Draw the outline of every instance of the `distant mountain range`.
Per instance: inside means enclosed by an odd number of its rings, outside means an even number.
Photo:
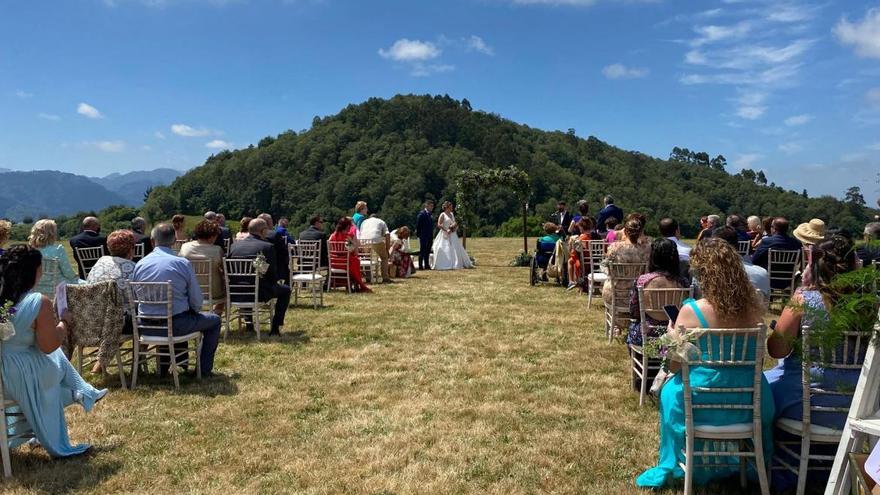
[[[97,211],[112,205],[140,206],[144,200],[145,193],[154,186],[170,184],[175,178],[181,175],[181,171],[165,168],[148,171],[138,171],[122,174],[116,173],[100,178],[90,177],[57,171],[16,171],[0,168],[0,218],[7,218],[18,221],[26,217],[54,216],[82,211]]]

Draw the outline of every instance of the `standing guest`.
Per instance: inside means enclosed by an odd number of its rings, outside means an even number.
[[[271,326],[270,336],[279,336],[289,304],[291,289],[289,285],[277,283],[282,279],[279,273],[278,258],[275,252],[275,245],[268,241],[268,235],[274,231],[261,216],[252,220],[249,224],[249,236],[245,239],[236,242],[230,248],[229,259],[254,259],[261,254],[265,257],[268,265],[267,271],[259,279],[258,297],[261,302],[277,299]]]
[[[61,279],[54,281],[48,278],[44,278],[35,286],[34,290],[43,294],[55,294],[53,283],[65,282],[69,284],[76,284],[81,281],[70,264],[67,254],[62,245],[57,242],[57,227],[55,221],[50,219],[41,219],[34,224],[28,238],[28,245],[32,248],[39,250],[43,260],[52,259],[58,262]]]
[[[266,222],[267,230],[264,235],[264,240],[273,244],[276,257],[276,269],[278,280],[285,284],[290,284],[290,263],[289,258],[290,254],[287,239],[278,233],[274,227],[272,216],[267,213],[261,213],[258,217]]]
[[[424,203],[423,208],[419,213],[417,217],[416,228],[416,234],[419,240],[419,261],[418,259],[419,270],[426,270],[430,269],[430,255],[433,241],[434,227],[435,223],[432,215],[432,211],[434,207],[434,202],[429,200]]]
[[[10,320],[15,330],[14,334],[4,341],[2,348],[3,385],[6,398],[16,402],[40,445],[54,458],[66,457],[81,454],[89,450],[90,446],[86,444],[70,445],[63,407],[72,403],[79,403],[87,413],[107,394],[107,389],[98,390],[85,382],[60,349],[69,331],[66,312],[57,324],[51,301],[48,297],[33,290],[41,276],[42,257],[39,251],[28,246],[20,245],[10,248],[0,258],[0,307],[12,302],[15,311]],[[19,444],[20,439],[10,446]]]
[[[358,201],[355,206],[355,212],[352,218],[353,223],[355,228],[359,230],[362,222],[367,218],[368,210],[367,203],[363,201]]]
[[[246,216],[241,219],[240,224],[240,231],[236,234],[235,241],[239,241],[245,239],[250,235],[248,230],[249,224],[253,219],[250,217]]]
[[[557,204],[557,211],[553,214],[551,219],[554,224],[558,226],[558,231],[560,235],[564,237],[569,231],[572,221],[573,221],[571,213],[567,209],[567,204],[563,201],[559,201]]]
[[[345,217],[341,217],[337,223],[334,231],[329,238],[329,242],[344,242],[348,244],[346,254],[335,253],[331,253],[330,260],[330,264],[331,268],[344,270],[347,266],[355,292],[364,292],[368,293],[373,291],[365,284],[362,276],[360,266],[360,260],[358,254],[358,242],[357,237],[353,235],[351,231],[353,224],[351,218]]]
[[[623,210],[614,204],[614,200],[611,195],[607,195],[604,199],[605,206],[601,209],[598,215],[597,221],[600,230],[600,234],[604,234],[607,232],[606,221],[609,218],[613,217],[619,220],[624,218]]]
[[[610,263],[648,263],[651,251],[651,245],[643,240],[644,226],[642,222],[635,218],[631,218],[627,222],[624,228],[622,239],[610,245],[607,252],[606,261]],[[610,279],[605,281],[603,288],[603,298],[607,305],[611,303],[613,288]],[[622,290],[627,287],[618,286],[617,289]],[[618,284],[623,283],[627,282],[618,282]]]
[[[222,248],[216,245],[216,241],[220,235],[220,228],[214,221],[204,220],[196,225],[194,234],[196,239],[182,245],[179,255],[191,261],[196,260],[211,260],[213,268],[210,291],[210,298],[214,301],[225,301],[225,285],[223,261],[224,254]],[[225,307],[225,302],[216,302],[212,309],[215,314],[222,315]]]
[[[390,251],[390,259],[392,264],[395,268],[395,272],[394,276],[398,278],[407,278],[416,272],[412,262],[411,254],[405,250],[406,242],[410,236],[410,232],[408,227],[404,226],[397,229],[395,239],[392,241]]]
[[[143,252],[144,256],[148,255],[152,250],[153,247],[149,236],[145,234],[146,224],[146,220],[141,217],[136,217],[131,220],[131,230],[133,234],[135,245],[143,245]]]
[[[627,344],[642,346],[642,339],[640,313],[640,305],[638,297],[638,289],[661,289],[684,288],[688,285],[686,280],[681,276],[680,267],[680,254],[674,241],[669,238],[658,238],[653,240],[648,265],[648,272],[639,276],[632,290],[630,300],[630,308],[631,322],[628,336],[626,340]],[[665,324],[668,320],[660,310],[659,314],[655,312],[646,312],[647,322],[653,327]],[[656,333],[649,331],[649,336],[655,337],[660,336]]]
[[[100,235],[100,222],[96,217],[88,216],[83,219],[82,224],[82,229],[80,233],[70,238],[69,243],[73,251],[74,258],[77,263],[79,272],[79,278],[85,279],[86,275],[81,265],[76,248],[103,247],[106,249],[106,238]]]
[[[287,244],[291,244],[295,242],[295,241],[288,231],[289,224],[289,220],[287,218],[283,217],[279,219],[278,224],[275,229],[278,236],[283,238]]]
[[[198,281],[189,261],[175,254],[172,248],[176,239],[175,227],[166,223],[162,223],[153,228],[151,235],[154,247],[152,252],[137,263],[131,279],[132,282],[170,282],[172,290],[172,331],[174,336],[181,336],[196,332],[203,333],[200,357],[202,375],[209,377],[213,375],[214,356],[218,345],[221,320],[215,313],[201,312],[203,297]],[[145,305],[138,309],[142,317],[165,317],[165,310],[154,305]],[[158,336],[167,336],[167,330],[146,328],[140,331],[145,335]],[[169,360],[160,363],[160,372],[167,369]]]
[[[798,250],[803,249],[800,241],[789,236],[789,223],[787,219],[783,217],[776,217],[772,221],[771,235],[763,238],[760,243],[753,256],[752,263],[766,269],[768,265],[768,255],[770,249],[779,250]],[[788,286],[788,282],[781,280],[778,288],[783,288]]]
[[[864,244],[856,250],[857,255],[864,266],[868,266],[875,262],[880,261],[880,245],[877,244],[880,239],[880,222],[871,222],[866,225],[864,231]]]
[[[715,214],[706,216],[705,226],[700,232],[697,238],[697,242],[702,241],[700,240],[711,238],[713,231],[717,228],[721,226],[721,219],[719,215],[713,215]]]
[[[216,220],[221,231],[221,240],[225,242],[226,240],[231,238],[231,234],[229,229],[226,225],[226,218],[224,214],[218,212]]]
[[[659,229],[661,236],[670,240],[675,243],[680,261],[688,262],[692,247],[682,242],[679,238],[681,234],[678,222],[671,218],[663,218],[659,223]]]
[[[320,267],[328,267],[327,236],[323,229],[323,219],[321,215],[313,215],[309,220],[309,227],[299,234],[299,239],[306,241],[320,241]]]
[[[747,222],[747,228],[748,226],[747,234],[753,245],[763,234],[761,218],[757,216],[753,215],[748,217]]]
[[[3,247],[8,240],[9,236],[11,232],[12,226],[11,222],[4,220],[0,220],[0,255],[2,255],[4,251]]]
[[[174,229],[175,235],[175,241],[186,241],[190,240],[190,236],[186,233],[184,229],[185,221],[186,217],[181,214],[177,214],[172,217],[172,225]]]
[[[389,251],[390,245],[390,233],[386,223],[375,214],[372,215],[361,223],[359,235],[359,240],[371,242],[373,251],[380,257],[381,272],[383,283],[390,283],[388,264]]]
[[[752,263],[749,256],[741,256],[743,268],[747,276],[753,287],[761,292],[765,301],[769,300],[770,294],[770,279],[767,270]],[[720,227],[713,232],[712,237],[721,239],[725,241],[735,249],[738,249],[738,244],[739,240],[733,228],[729,227]]]
[[[574,228],[580,220],[580,219],[584,217],[589,216],[589,205],[588,201],[584,200],[579,200],[576,206],[577,212],[572,219],[573,225],[569,225],[569,229]]]
[[[599,236],[594,227],[594,220],[588,216],[581,216],[577,225],[571,229],[578,232],[576,240],[580,242],[583,250],[584,264],[587,266],[581,266],[581,258],[575,250],[571,248],[568,264],[568,274],[570,282],[567,291],[577,287],[577,282],[581,277],[585,278],[592,268],[591,254],[589,250],[589,241],[594,240],[599,240]]]
[[[747,232],[747,227],[746,223],[741,216],[733,214],[735,215],[728,215],[726,219],[726,226],[733,228],[735,231],[739,240],[742,241],[749,241],[750,238]]]
[[[667,332],[680,332],[680,328],[699,328],[730,329],[755,327],[763,318],[764,308],[742,269],[741,258],[735,249],[722,239],[709,238],[697,244],[690,256],[691,267],[698,273],[703,298],[698,301],[690,299],[685,302],[676,320]],[[682,373],[677,373],[661,389],[659,401],[660,417],[659,465],[640,474],[635,482],[639,488],[662,488],[685,475],[678,463],[684,462],[685,428]],[[707,367],[695,365],[689,368],[690,385],[695,389],[694,402],[699,404],[702,387],[721,388],[751,387],[754,379],[754,368],[748,366],[726,367]],[[720,426],[752,422],[752,411],[744,409],[712,409],[699,411],[695,418],[695,424]],[[761,411],[763,444],[765,459],[769,462],[773,448],[772,435],[774,405],[768,382],[762,378],[761,389]],[[739,471],[739,463],[731,460],[730,468],[693,469],[693,484],[703,485],[715,479],[727,477]],[[751,400],[751,393],[732,393],[726,396],[730,404],[741,404]],[[718,359],[717,353],[711,357],[706,350],[708,346],[700,344],[703,359]],[[677,372],[680,368],[676,361],[671,361],[670,372]],[[700,451],[702,442],[697,442],[695,448]]]

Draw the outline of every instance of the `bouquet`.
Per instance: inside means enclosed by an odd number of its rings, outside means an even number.
[[[260,277],[264,276],[268,272],[269,264],[264,256],[261,252],[253,261],[253,265],[256,272]]]
[[[350,252],[354,252],[355,248],[353,240],[350,237],[345,240],[345,247],[346,251]]]
[[[654,339],[650,339],[644,343],[644,352],[651,358],[658,358],[662,360],[662,369],[668,371],[668,367],[669,361],[679,361],[677,362],[700,360],[700,348],[694,344],[705,333],[705,329],[697,329],[695,328],[684,331],[675,331],[667,332],[660,336]]]
[[[0,340],[7,340],[16,334],[11,318],[15,315],[16,311],[13,301],[9,301],[0,307]]]

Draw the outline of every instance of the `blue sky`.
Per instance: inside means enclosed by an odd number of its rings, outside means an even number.
[[[349,103],[401,93],[445,93],[470,100],[475,107],[542,129],[575,129],[580,136],[594,135],[614,145],[665,157],[674,145],[727,156],[732,171],[745,167],[765,170],[770,180],[791,189],[841,196],[847,187],[859,184],[870,203],[880,195],[880,1],[800,0],[460,0],[354,1],[332,0],[83,0],[66,2],[7,2],[0,17],[0,167],[23,170],[54,169],[89,175],[164,167],[186,169],[200,164],[217,149],[242,147],[283,131],[307,129],[315,115],[333,114]]]

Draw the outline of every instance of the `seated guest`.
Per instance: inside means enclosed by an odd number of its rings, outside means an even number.
[[[741,216],[733,214],[734,215],[728,215],[726,221],[726,226],[733,228],[735,231],[739,240],[742,241],[746,241],[751,240],[747,232],[747,227],[746,223]]]
[[[779,359],[777,366],[765,372],[771,388],[776,407],[775,419],[786,418],[801,422],[803,418],[802,364],[799,352],[794,352],[793,342],[800,337],[802,327],[828,318],[828,311],[836,304],[839,293],[830,286],[836,276],[857,269],[852,242],[844,237],[836,235],[814,247],[811,282],[796,290],[791,301],[783,310],[777,324],[768,337],[767,346],[769,357]],[[815,386],[830,392],[847,389],[854,390],[860,374],[860,368],[827,370],[818,365],[814,365],[810,374]],[[811,424],[838,430],[842,430],[846,422],[847,412],[811,411]],[[812,406],[849,409],[852,396],[829,394],[814,395],[810,401]],[[796,477],[787,472],[773,470],[773,490],[785,490],[796,482]],[[774,433],[776,441],[800,441],[778,428]],[[824,446],[813,446],[810,453],[834,456],[837,444],[823,452],[817,452]],[[821,479],[811,470],[810,482],[820,482],[823,487],[828,477],[827,470]],[[863,362],[866,346],[862,346],[858,362]],[[842,343],[835,352],[839,354],[846,353]],[[795,465],[799,461],[783,457],[789,463]],[[784,451],[775,454],[785,456]]]
[[[755,241],[763,235],[762,222],[760,217],[754,215],[748,217],[747,222],[747,235],[754,245]]]
[[[864,266],[868,266],[873,263],[880,261],[880,236],[880,222],[873,222],[866,225],[864,231],[864,244],[856,250],[857,255]]]
[[[216,245],[216,241],[220,234],[219,226],[213,221],[204,220],[197,224],[194,233],[196,240],[184,243],[178,255],[189,260],[208,260],[212,261],[213,272],[211,280],[210,297],[213,301],[217,301],[212,308],[215,314],[222,315],[225,307],[225,294],[226,296],[223,260],[223,249]]]
[[[761,291],[765,301],[770,299],[770,279],[767,270],[759,266],[755,266],[747,256],[741,256],[743,268],[750,282],[755,289]],[[722,227],[715,230],[712,235],[713,238],[717,237],[729,243],[734,249],[738,249],[738,238],[735,231],[730,227]]]
[[[181,214],[177,214],[172,217],[172,225],[174,229],[175,235],[175,241],[186,241],[190,240],[190,236],[186,233],[184,229],[185,221],[186,217]]]
[[[764,217],[761,222],[762,222],[762,229],[760,234],[753,240],[751,248],[753,253],[764,238],[772,235],[772,223],[775,217]]]
[[[560,240],[561,236],[558,231],[559,231],[559,226],[556,224],[551,222],[547,222],[543,224],[544,235],[539,238],[539,242],[545,243],[554,244]]]
[[[592,217],[586,216],[581,216],[575,229],[578,233],[576,240],[580,242],[583,250],[584,264],[587,266],[581,266],[581,258],[574,249],[570,249],[570,256],[568,261],[569,291],[577,286],[577,281],[591,272],[592,268],[592,263],[591,254],[589,248],[589,241],[595,240],[599,240],[599,234],[595,231]]]
[[[132,282],[171,282],[172,294],[172,330],[174,335],[186,335],[197,331],[203,334],[200,360],[202,375],[209,377],[213,375],[214,356],[218,345],[221,320],[215,313],[201,312],[203,297],[197,278],[188,260],[175,254],[172,248],[176,238],[176,232],[171,224],[162,223],[153,228],[151,235],[154,250],[137,263],[131,279]],[[159,308],[153,305],[148,305],[138,310],[144,317],[165,315],[164,308]],[[167,330],[146,328],[141,331],[146,335],[167,336]],[[168,360],[160,364],[160,369],[168,366]]]
[[[779,250],[802,250],[801,242],[789,236],[789,221],[783,217],[775,217],[772,222],[772,234],[763,238],[753,255],[752,264],[766,269],[768,265],[768,255],[770,249]],[[783,288],[788,286],[787,282],[782,280],[777,288]]]
[[[405,249],[406,243],[410,236],[410,232],[407,226],[397,228],[395,237],[391,244],[390,253],[390,262],[395,268],[395,272],[394,276],[398,278],[409,278],[415,271],[410,253]]]
[[[4,220],[0,220],[0,255],[2,255],[4,251],[3,247],[8,240],[11,232],[12,226],[11,222]]]
[[[64,407],[74,402],[80,404],[86,412],[90,412],[96,403],[108,393],[106,389],[98,390],[85,382],[60,349],[69,331],[66,312],[57,324],[50,299],[33,290],[40,278],[42,257],[39,251],[28,246],[17,245],[6,251],[0,258],[0,306],[10,303],[14,304],[15,313],[9,318],[16,332],[3,342],[2,351],[3,386],[6,398],[16,401],[40,445],[54,458],[66,457],[81,454],[89,450],[90,446],[86,444],[70,445],[65,419]],[[19,445],[23,440],[17,440],[9,446]]]
[[[367,203],[363,201],[358,201],[355,206],[355,214],[351,217],[355,228],[359,230],[362,222],[367,218],[368,210]]]
[[[607,252],[605,263],[648,263],[651,251],[651,245],[643,241],[644,225],[641,221],[636,218],[631,218],[625,225],[622,239],[610,245]],[[604,282],[602,294],[607,305],[611,303],[612,292],[613,287],[610,278]],[[631,282],[618,281],[617,284],[626,284],[615,288],[619,290],[624,290],[628,288]]]
[[[676,246],[680,261],[687,262],[692,248],[688,245],[684,243],[679,239],[680,235],[680,230],[678,222],[676,220],[669,218],[664,218],[659,223],[659,229],[661,236],[672,241]]]
[[[100,222],[96,217],[88,216],[83,219],[82,224],[82,231],[78,234],[70,238],[69,243],[73,252],[74,259],[77,263],[79,272],[79,278],[85,279],[86,275],[81,265],[77,251],[77,248],[104,247],[106,250],[106,238],[100,235]]]
[[[321,215],[313,215],[309,220],[309,227],[299,234],[299,239],[307,241],[320,241],[320,267],[328,267],[327,236],[324,232],[323,227],[323,219]]]
[[[389,283],[390,279],[388,275],[388,261],[390,241],[390,233],[386,223],[375,214],[371,214],[369,218],[363,220],[359,228],[358,240],[370,242],[373,250],[380,259],[381,274],[383,283]]]
[[[618,240],[618,234],[622,227],[619,223],[621,221],[616,217],[610,217],[605,219],[604,226],[604,232],[602,228],[599,229],[600,235],[604,233],[604,240],[609,246]]]
[[[699,222],[700,227],[699,230],[698,235],[695,242],[699,242],[701,239],[701,235],[708,227],[708,215],[704,215],[700,217]]]
[[[682,288],[687,287],[687,281],[680,275],[680,257],[675,242],[666,238],[656,238],[651,245],[651,252],[648,265],[648,273],[639,276],[635,283],[630,299],[630,309],[631,321],[629,333],[626,340],[627,344],[640,346],[643,344],[641,331],[640,308],[638,293],[639,288],[649,289]],[[652,326],[663,325],[668,321],[663,311],[646,313],[647,322]],[[648,336],[654,337],[659,336],[658,332],[653,327]]]
[[[284,239],[286,243],[291,244],[295,241],[288,231],[289,224],[289,220],[283,217],[279,219],[278,224],[275,228],[277,234]]]
[[[119,299],[123,304],[124,311],[128,313],[128,283],[135,269],[135,264],[132,260],[134,254],[135,240],[135,234],[128,230],[116,230],[107,237],[107,246],[110,254],[100,258],[91,269],[85,283],[92,284],[108,281],[116,282],[119,294]],[[132,334],[132,325],[128,315],[123,328],[123,333]],[[101,363],[96,361],[91,372],[97,374],[104,372]]]
[[[741,258],[735,249],[722,239],[709,238],[697,244],[690,256],[691,267],[698,273],[703,296],[699,301],[687,300],[669,332],[680,332],[679,328],[754,328],[763,318],[764,308],[748,280],[742,267]],[[682,375],[677,374],[661,388],[659,403],[660,413],[659,465],[640,474],[635,483],[640,488],[661,488],[671,485],[675,479],[682,478],[685,474],[678,464],[684,462],[685,433],[685,419]],[[753,386],[754,370],[751,366],[725,367],[694,366],[689,369],[690,386],[697,390],[703,387],[720,388],[743,388]],[[746,409],[708,409],[698,411],[694,424],[719,426],[752,422],[753,411]],[[773,450],[772,432],[774,405],[767,380],[761,380],[761,410],[764,456],[768,463]],[[711,481],[728,477],[739,472],[739,462],[733,457],[729,468],[693,469],[693,483],[702,486]],[[749,392],[725,394],[730,404],[741,404],[752,400]],[[710,355],[708,351],[707,338],[703,336],[696,344],[700,349],[704,360],[719,359],[718,354]],[[670,372],[679,372],[680,364],[674,360],[670,362]],[[694,403],[700,403],[703,392],[694,391]],[[698,453],[703,447],[703,442],[697,440],[694,447]],[[754,357],[752,350],[745,358]]]
[[[572,219],[569,225],[569,234],[574,235],[579,235],[571,231],[576,229],[580,219],[584,217],[589,216],[589,203],[585,200],[579,200],[576,206],[577,212]]]
[[[231,238],[231,234],[229,229],[226,225],[226,218],[224,214],[218,212],[216,219],[216,221],[221,231],[221,240],[224,241]]]
[[[707,238],[711,237],[713,231],[717,228],[721,226],[721,220],[720,216],[714,214],[706,216],[706,221],[705,225],[698,235],[697,242]]]
[[[131,229],[134,235],[135,245],[143,245],[143,253],[145,257],[148,254],[152,251],[152,244],[149,236],[145,234],[146,230],[146,222],[144,218],[140,217],[135,217],[131,222]]]
[[[604,199],[604,206],[600,211],[597,218],[597,222],[600,234],[607,234],[607,220],[613,217],[619,220],[624,218],[623,210],[615,205],[613,197],[610,195],[606,195]]]
[[[220,221],[221,215],[216,213],[217,212],[209,211],[204,214],[204,220],[207,221],[213,222],[217,224],[219,233],[217,237],[213,243],[220,248],[222,253],[225,254],[226,249],[224,240],[229,237],[224,237],[223,232],[223,227],[220,226]],[[197,236],[193,235],[193,240],[195,240]]]
[[[360,267],[360,260],[358,254],[358,241],[356,236],[352,234],[353,223],[351,218],[345,217],[341,217],[337,223],[334,231],[329,237],[328,242],[343,242],[347,243],[347,253],[330,252],[330,265],[332,269],[348,269],[353,286],[354,292],[372,292],[363,279]]]
[[[58,243],[56,221],[49,219],[41,219],[34,224],[28,238],[28,245],[40,251],[43,260],[53,259],[58,262],[60,279],[54,281],[46,277],[41,277],[41,281],[35,286],[34,290],[42,294],[51,295],[55,293],[54,284],[65,282],[69,284],[76,284],[82,282],[71,265],[64,247]]]
[[[820,243],[826,239],[826,227],[823,220],[814,218],[808,222],[800,224],[793,232],[794,237],[801,242],[802,246],[811,247]]]
[[[272,216],[267,213],[262,213],[257,216],[266,223],[267,230],[265,232],[263,239],[273,245],[276,258],[276,275],[279,281],[286,285],[290,285],[290,253],[287,240],[284,236],[280,235],[275,229]]]
[[[289,304],[291,289],[289,285],[278,284],[279,276],[278,258],[275,252],[275,246],[267,240],[267,236],[272,230],[263,218],[255,218],[249,224],[249,236],[245,239],[236,242],[230,248],[229,259],[253,259],[262,254],[266,259],[268,266],[266,273],[259,278],[258,299],[263,302],[276,298],[276,302],[269,336],[279,336]]]
[[[245,216],[240,221],[240,228],[239,232],[235,235],[235,242],[246,238],[250,235],[248,230],[249,224],[253,218]]]

